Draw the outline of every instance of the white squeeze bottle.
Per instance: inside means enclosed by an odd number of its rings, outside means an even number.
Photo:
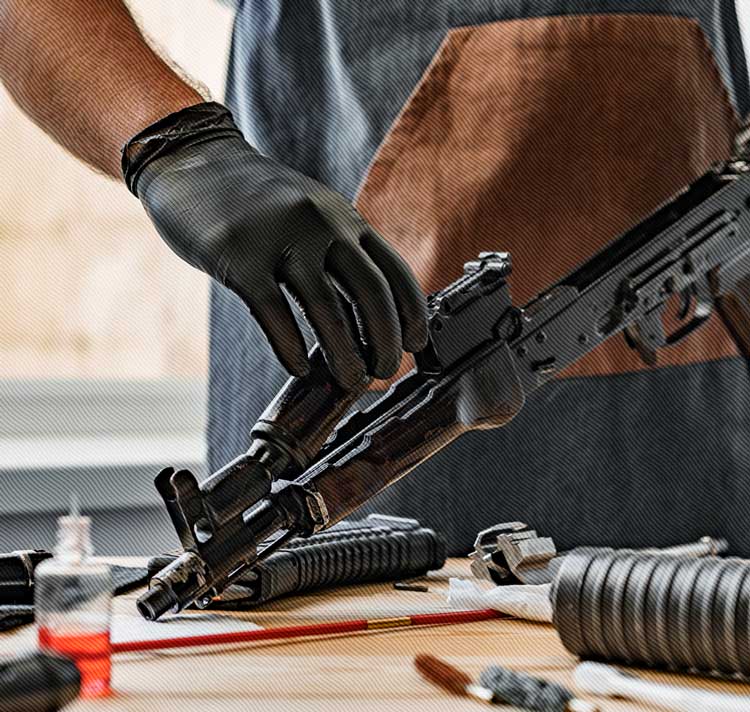
[[[35,614],[40,649],[54,651],[70,658],[77,664],[81,677],[81,696],[90,698],[110,695],[111,665],[110,628],[111,618],[112,580],[109,566],[93,560],[90,534],[91,518],[79,514],[77,502],[73,497],[70,513],[58,519],[58,538],[53,557],[39,564],[35,570]]]

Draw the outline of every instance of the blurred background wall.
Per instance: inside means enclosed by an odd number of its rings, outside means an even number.
[[[165,377],[204,377],[207,361],[207,279],[174,256],[155,234],[138,202],[121,184],[96,174],[63,151],[25,118],[0,87],[0,296],[0,378],[84,378],[153,379]],[[129,4],[150,37],[189,74],[209,87],[213,96],[221,98],[229,40],[231,10],[215,0],[130,0]]]

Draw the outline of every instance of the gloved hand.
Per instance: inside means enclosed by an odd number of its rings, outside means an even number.
[[[260,154],[244,140],[226,107],[208,102],[173,113],[132,138],[123,149],[123,175],[131,191],[139,197],[162,238],[183,259],[212,276],[239,295],[263,329],[281,363],[294,375],[305,375],[309,368],[303,339],[281,286],[297,301],[320,344],[332,374],[341,385],[349,389],[369,375],[386,379],[398,369],[403,349],[414,352],[423,348],[427,339],[425,298],[406,264],[343,197],[318,182]],[[353,308],[355,320],[345,312]]]

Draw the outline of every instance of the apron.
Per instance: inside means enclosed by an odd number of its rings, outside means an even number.
[[[426,293],[436,291],[462,275],[462,265],[484,251],[509,251],[513,259],[511,294],[520,306],[561,278],[731,152],[739,122],[702,31],[694,20],[656,15],[591,15],[518,20],[453,29],[447,37],[379,148],[357,197],[357,208],[409,262]],[[738,355],[735,342],[717,315],[683,342],[658,352],[659,366],[677,366]],[[562,376],[591,376],[630,372],[648,367],[622,336],[616,336],[567,369]]]
[[[373,4],[342,0],[242,0],[235,25],[226,98],[248,140],[264,152],[358,200],[358,207],[408,259],[426,291],[446,286],[480,250],[507,250],[513,253],[512,293],[519,306],[646,214],[728,152],[737,121],[730,104],[748,111],[747,73],[733,4],[724,0],[422,0],[381,0]],[[661,368],[646,368],[619,336],[529,398],[523,411],[505,428],[466,434],[361,509],[414,517],[445,534],[452,554],[467,550],[479,530],[501,521],[524,520],[565,549],[578,545],[659,546],[694,540],[705,534],[727,536],[735,552],[750,556],[747,503],[750,499],[750,395],[746,367],[716,317],[676,349],[659,353]],[[236,295],[216,284],[212,287],[209,461],[214,470],[248,448],[250,427],[286,378],[261,333]]]

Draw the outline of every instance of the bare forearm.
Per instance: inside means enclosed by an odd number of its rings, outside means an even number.
[[[200,94],[182,80],[147,45],[122,0],[0,0],[0,78],[16,101],[37,124],[75,155],[108,174],[118,177],[121,146],[135,133],[168,113],[202,101]]]

